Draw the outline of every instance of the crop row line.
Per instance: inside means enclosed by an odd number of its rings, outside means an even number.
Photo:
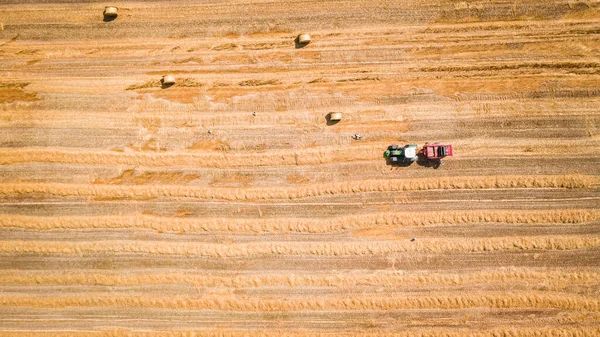
[[[387,212],[325,218],[273,218],[269,219],[259,218],[255,219],[235,218],[180,218],[145,215],[107,216],[66,216],[52,217],[9,215],[0,215],[0,228],[18,228],[32,230],[78,229],[149,229],[161,232],[233,232],[278,233],[287,232],[310,233],[322,233],[339,232],[363,229],[379,226],[393,226],[398,228],[434,225],[453,225],[475,223],[545,224],[573,224],[593,222],[600,220],[600,211],[581,209],[567,209],[565,210],[536,210],[532,211],[496,210],[467,210],[439,212]]]
[[[511,268],[503,270],[466,272],[462,273],[437,273],[418,271],[408,273],[400,271],[381,270],[374,272],[357,273],[347,272],[339,272],[323,274],[289,273],[271,273],[224,275],[215,275],[185,272],[148,273],[110,272],[99,273],[92,271],[68,272],[7,270],[0,274],[0,285],[16,285],[20,286],[39,285],[77,285],[126,286],[176,284],[186,284],[197,287],[221,287],[242,288],[265,287],[334,287],[375,286],[391,288],[397,287],[439,285],[449,286],[496,282],[507,283],[523,283],[554,285],[570,285],[600,282],[600,271],[579,271],[567,272],[560,270],[535,270],[520,268]]]
[[[401,294],[384,296],[364,296],[340,298],[281,298],[275,299],[267,298],[243,297],[232,295],[193,297],[173,296],[169,297],[97,295],[93,296],[14,296],[10,295],[0,298],[0,306],[9,307],[57,308],[76,307],[111,307],[180,309],[199,310],[250,311],[270,311],[329,310],[389,310],[412,309],[439,309],[492,308],[504,309],[515,308],[547,308],[594,311],[600,311],[600,299],[562,293],[554,295],[548,294],[539,294],[532,292],[504,293],[457,295],[438,295],[420,296]]]
[[[72,196],[84,196],[105,199],[149,199],[161,197],[182,197],[233,201],[246,200],[292,199],[356,193],[433,190],[511,188],[591,188],[597,186],[600,181],[600,177],[581,175],[530,175],[526,176],[508,175],[506,176],[476,176],[440,177],[425,179],[378,179],[355,181],[347,181],[289,187],[247,188],[227,188],[165,185],[161,186],[157,185],[145,186],[71,184],[51,183],[8,183],[0,186],[0,196],[11,196],[40,194],[67,197]]]
[[[73,255],[134,253],[141,254],[195,256],[202,256],[219,258],[232,257],[285,256],[340,256],[383,255],[404,252],[428,252],[432,253],[543,250],[576,250],[598,248],[600,244],[600,237],[594,236],[538,236],[534,237],[501,237],[465,239],[461,238],[449,239],[422,239],[415,242],[400,242],[396,240],[360,242],[271,242],[224,244],[188,242],[140,241],[121,241],[123,240],[74,242],[62,241],[1,241],[0,253],[7,254]]]

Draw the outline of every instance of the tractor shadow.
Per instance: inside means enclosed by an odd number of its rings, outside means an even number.
[[[103,20],[105,22],[109,22],[113,21],[118,17],[115,15],[104,15]]]
[[[427,159],[427,157],[421,152],[417,153],[418,160],[416,161],[419,166],[437,169],[442,165],[441,160],[433,160]]]
[[[295,49],[300,49],[305,47],[310,43],[300,43],[299,41],[299,37],[296,37],[294,41],[295,47]]]

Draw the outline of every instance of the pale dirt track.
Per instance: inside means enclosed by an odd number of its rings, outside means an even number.
[[[103,22],[103,1],[7,0],[0,3],[0,336],[434,336],[600,336],[600,5],[598,1],[553,0],[411,1],[143,1],[114,3],[120,8],[117,20]],[[381,154],[389,144],[451,142],[456,154],[437,169],[418,163],[408,167],[387,166]],[[175,87],[160,88],[160,76],[169,72],[178,78]],[[293,42],[300,32],[310,32],[314,41],[303,47]],[[343,112],[342,122],[328,126],[325,116],[330,112]],[[355,132],[364,136],[360,142],[350,139]]]

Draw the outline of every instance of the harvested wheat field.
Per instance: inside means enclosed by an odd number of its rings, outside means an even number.
[[[600,0],[482,0],[264,1],[260,0],[99,2],[95,0],[2,0],[0,10],[0,337],[35,337],[348,336],[492,337],[600,336]],[[422,159],[411,165],[391,165],[383,155],[390,144],[423,144],[435,141],[453,145],[454,154],[437,165]]]

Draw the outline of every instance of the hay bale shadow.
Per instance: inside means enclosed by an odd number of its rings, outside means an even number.
[[[109,22],[114,21],[117,17],[117,15],[106,15],[106,13],[103,17],[103,21],[105,22]]]
[[[160,80],[161,84],[161,89],[164,89],[169,88],[173,86],[174,86],[175,83],[164,83],[164,79],[162,79]]]

